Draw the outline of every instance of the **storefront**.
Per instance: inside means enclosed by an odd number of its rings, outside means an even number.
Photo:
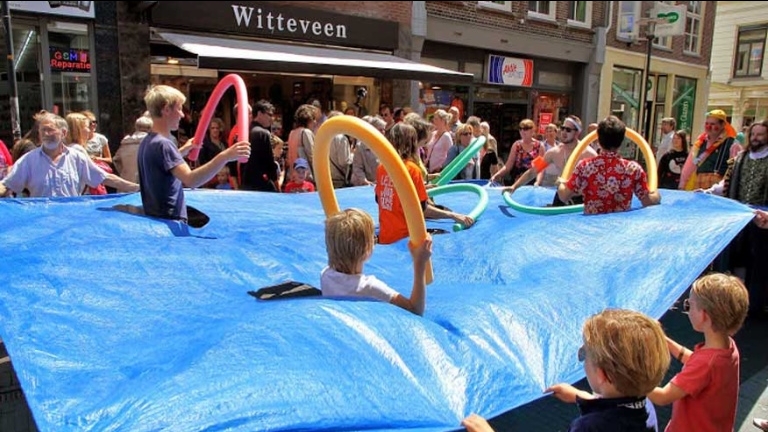
[[[661,139],[661,120],[665,117],[674,117],[677,122],[676,129],[688,131],[689,135],[703,131],[704,115],[707,110],[707,90],[704,85],[707,79],[707,71],[706,67],[653,57],[647,83],[647,98],[646,107],[651,120],[648,142],[656,145]],[[643,128],[640,105],[642,98],[642,79],[645,60],[644,55],[616,49],[609,47],[606,52],[606,58],[603,68],[603,75],[606,79],[601,80],[599,113],[601,117],[612,114],[617,116],[630,128],[640,132]],[[635,146],[624,148],[626,157],[639,157]]]
[[[543,135],[545,127],[550,123],[561,124],[565,116],[576,113],[575,99],[584,97],[577,91],[585,65],[574,62],[505,53],[491,52],[426,40],[422,55],[422,62],[444,68],[473,74],[473,84],[459,86],[438,82],[422,82],[420,93],[423,104],[422,110],[426,116],[438,109],[447,109],[451,106],[458,106],[464,120],[471,115],[475,115],[488,122],[493,136],[497,138],[500,155],[505,158],[514,142],[520,137],[518,125],[521,120],[530,118],[537,124],[539,133]]]
[[[14,72],[16,76],[19,105],[19,119],[22,135],[29,131],[33,123],[32,116],[43,108],[63,116],[69,113],[86,110],[97,111],[96,68],[93,59],[94,35],[94,23],[96,2],[86,1],[75,2],[11,1],[9,5],[11,10],[11,25],[14,55]],[[10,111],[10,87],[8,79],[8,62],[2,61],[0,65],[0,136],[7,144],[12,143],[12,129]],[[5,51],[6,43],[3,39],[0,45]]]
[[[225,74],[236,72],[246,81],[250,100],[269,99],[276,107],[285,134],[291,128],[294,112],[299,105],[316,98],[326,110],[345,110],[352,107],[359,116],[378,113],[380,102],[392,105],[394,100],[410,100],[410,94],[398,95],[397,81],[414,79],[445,80],[455,82],[470,82],[471,76],[410,61],[393,54],[410,49],[404,46],[397,22],[342,14],[322,10],[270,4],[273,2],[187,2],[181,14],[177,3],[159,2],[150,10],[151,77],[152,83],[167,83],[183,90],[188,96],[193,117],[201,111],[214,86]],[[218,114],[231,125],[234,92],[230,92],[220,105]]]

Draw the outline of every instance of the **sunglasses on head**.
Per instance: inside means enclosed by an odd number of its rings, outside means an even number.
[[[561,130],[566,132],[569,133],[577,131],[577,129],[564,126],[560,128],[562,129]]]
[[[683,311],[685,312],[689,312],[690,310],[690,302],[688,298],[685,298],[683,302]]]
[[[584,361],[586,357],[586,351],[584,346],[583,345],[578,349],[577,353],[577,357],[579,362],[584,362]]]

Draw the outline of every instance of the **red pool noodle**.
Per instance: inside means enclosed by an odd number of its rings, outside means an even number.
[[[211,121],[216,108],[226,90],[231,86],[235,87],[237,102],[237,135],[239,140],[247,140],[249,136],[248,109],[248,99],[246,86],[242,78],[236,74],[229,74],[223,78],[214,89],[211,96],[205,106],[201,115],[194,137],[196,141],[195,144],[201,145],[203,141]],[[199,155],[200,147],[194,147],[187,156],[190,161],[196,161]],[[239,162],[243,163],[247,162],[248,158],[240,158]]]

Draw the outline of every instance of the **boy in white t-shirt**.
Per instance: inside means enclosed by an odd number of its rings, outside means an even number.
[[[352,208],[344,210],[328,218],[325,224],[325,235],[328,258],[328,267],[324,268],[321,275],[321,289],[324,296],[339,296],[368,297],[391,303],[419,315],[423,314],[425,306],[426,268],[431,255],[432,240],[430,236],[420,245],[411,249],[414,272],[413,286],[410,297],[405,297],[374,276],[362,274],[364,263],[369,259],[373,251],[375,231],[373,219],[364,211]]]

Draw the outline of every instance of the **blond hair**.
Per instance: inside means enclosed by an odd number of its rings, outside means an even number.
[[[341,273],[354,274],[356,268],[368,255],[373,250],[375,229],[372,217],[364,211],[356,208],[350,208],[337,213],[326,219],[325,226],[325,239],[328,257],[328,266]]]
[[[452,114],[449,113],[442,109],[439,109],[434,112],[433,116],[435,116],[442,120],[447,124],[449,124],[450,123],[452,118]]]
[[[409,160],[415,163],[419,160],[418,153],[418,135],[416,129],[412,126],[403,122],[395,124],[389,131],[387,137],[402,160]]]
[[[584,347],[588,358],[598,367],[603,370],[606,376],[620,394],[627,397],[632,396],[639,397],[647,394],[660,384],[670,364],[670,358],[664,332],[658,322],[643,314],[633,311],[621,309],[607,309],[602,312],[592,316],[585,323],[583,329]]]
[[[155,85],[147,91],[144,101],[152,119],[162,117],[162,110],[167,106],[180,106],[184,104],[186,100],[186,96],[180,91],[173,87],[165,85]]]
[[[283,148],[285,144],[285,142],[279,137],[275,135],[270,135],[271,146],[273,149],[278,147]]]
[[[458,139],[462,133],[468,132],[472,135],[474,131],[473,126],[467,123],[465,123],[456,128],[455,136],[457,137],[457,141],[459,140]]]
[[[694,282],[690,293],[696,297],[698,306],[707,312],[712,322],[712,330],[733,335],[740,329],[744,322],[749,308],[749,297],[747,289],[739,278],[721,273],[712,273],[701,277]]]
[[[81,113],[71,113],[66,116],[67,129],[68,131],[65,140],[66,144],[79,144],[85,146],[89,138],[87,134],[83,136],[82,129],[83,127],[88,128],[90,121],[87,116]]]
[[[530,128],[535,129],[535,123],[530,119],[522,119],[524,120],[520,121],[519,126],[520,129],[526,128]]]

